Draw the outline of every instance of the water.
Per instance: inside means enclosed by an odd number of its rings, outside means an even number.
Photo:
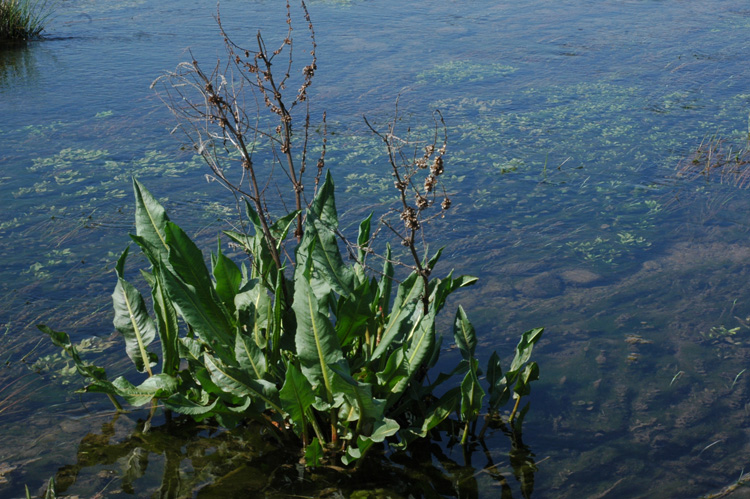
[[[390,483],[358,483],[396,495],[494,496],[499,492],[498,477],[482,470],[489,455],[516,498],[529,490],[511,456],[535,454],[534,497],[695,497],[718,492],[742,476],[748,450],[748,259],[747,194],[728,177],[678,176],[702,141],[717,137],[736,150],[746,144],[750,106],[750,12],[741,1],[535,1],[524,3],[468,2],[320,1],[309,4],[318,37],[318,73],[312,89],[314,116],[326,108],[332,137],[326,161],[335,176],[346,225],[388,200],[390,184],[382,151],[361,122],[362,113],[381,123],[393,114],[396,96],[409,124],[429,124],[431,109],[440,108],[450,129],[447,169],[453,205],[449,219],[433,232],[434,244],[448,244],[441,268],[481,276],[479,285],[453,300],[464,304],[482,337],[482,346],[509,354],[521,331],[540,325],[548,328],[536,352],[542,372],[524,428],[523,445],[491,429],[487,455],[477,448],[468,467],[458,447],[394,457],[395,466],[381,470]],[[25,483],[35,492],[56,472],[71,494],[128,495],[132,483],[138,494],[218,482],[201,490],[264,490],[259,476],[274,476],[274,489],[298,476],[296,468],[247,434],[215,436],[206,428],[187,428],[179,445],[163,443],[159,431],[139,437],[137,413],[112,421],[104,399],[70,394],[79,384],[33,326],[41,321],[81,339],[96,336],[88,351],[93,359],[119,352],[109,313],[114,263],[133,229],[130,175],[135,175],[163,200],[173,219],[208,246],[235,215],[227,192],[204,181],[205,167],[168,134],[175,121],[149,86],[156,77],[193,55],[205,65],[223,53],[211,2],[61,2],[46,41],[0,50],[0,193],[6,202],[0,220],[0,341],[3,361],[0,398],[18,402],[0,413],[0,497],[21,497]],[[232,1],[221,3],[225,27],[239,39],[262,29],[268,41],[284,30],[282,4]],[[352,492],[358,487],[330,471],[302,481]],[[253,450],[239,456],[230,450],[242,445]],[[408,488],[410,482],[427,484],[424,489]],[[147,458],[151,466],[132,467]]]

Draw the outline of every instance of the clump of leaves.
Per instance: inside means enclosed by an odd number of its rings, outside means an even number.
[[[430,254],[424,231],[431,221],[449,209],[451,201],[442,185],[447,139],[440,114],[435,115],[435,134],[425,143],[396,133],[397,114],[383,132],[369,127],[384,142],[398,200],[373,231],[372,213],[360,223],[356,243],[349,242],[340,232],[332,177],[325,169],[325,134],[314,172],[312,198],[305,198],[310,118],[307,96],[316,68],[314,32],[305,4],[301,3],[312,44],[312,60],[300,70],[298,91],[288,101],[285,91],[292,83],[291,14],[287,5],[288,33],[277,50],[268,50],[260,32],[255,39],[257,49],[240,48],[223,32],[230,62],[206,74],[195,60],[166,75],[170,107],[182,121],[182,127],[217,179],[230,188],[244,208],[244,228],[223,233],[247,253],[249,265],[234,263],[218,246],[207,267],[203,253],[144,186],[134,179],[136,234],[131,236],[151,265],[140,273],[151,290],[152,309],[126,276],[127,248],[116,264],[117,283],[113,295],[116,328],[125,339],[125,349],[141,379],[121,376],[111,381],[103,368],[85,363],[67,334],[39,326],[66,352],[89,383],[82,391],[106,393],[120,411],[120,398],[135,406],[162,404],[167,409],[201,420],[211,418],[229,428],[248,418],[261,423],[278,441],[302,444],[308,465],[335,457],[347,465],[361,458],[373,445],[385,442],[402,447],[427,434],[446,419],[456,417],[463,429],[462,442],[466,443],[488,395],[491,414],[513,398],[511,421],[540,370],[529,357],[543,330],[537,329],[524,333],[510,369],[503,374],[498,354],[491,356],[487,371],[488,389],[481,386],[476,333],[462,307],[455,316],[453,336],[463,358],[453,371],[429,381],[426,374],[438,364],[441,342],[435,320],[452,292],[477,282],[472,276],[433,278],[442,249]],[[293,209],[274,216],[264,195],[275,169],[284,169]],[[375,235],[383,227],[388,227],[406,249],[404,260],[393,257],[390,245],[376,252]],[[254,101],[245,92],[254,92],[269,114],[251,117],[242,106]],[[286,54],[282,79],[275,79],[271,61]],[[464,376],[460,385],[446,390],[441,385],[456,376]],[[262,143],[269,145],[265,162],[254,156]],[[239,180],[229,179],[232,163],[241,165]],[[395,265],[406,269],[406,277],[397,283]],[[301,132],[292,133],[294,120],[304,119]],[[383,262],[375,269],[367,262],[376,256]],[[348,263],[342,256],[341,241],[350,256]],[[161,356],[152,349],[159,339]]]

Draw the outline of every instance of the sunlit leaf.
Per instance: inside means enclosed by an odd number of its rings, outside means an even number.
[[[151,375],[151,366],[156,364],[155,354],[149,352],[145,349],[157,336],[156,328],[152,319],[149,315],[142,295],[130,284],[123,277],[124,265],[128,252],[127,248],[118,260],[116,267],[118,281],[112,296],[115,314],[113,323],[116,329],[124,338],[127,353],[139,372],[148,371]]]

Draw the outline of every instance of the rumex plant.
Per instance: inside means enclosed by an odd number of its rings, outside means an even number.
[[[397,193],[396,207],[374,224],[372,214],[360,222],[356,243],[348,242],[339,229],[332,176],[325,169],[325,133],[314,177],[314,195],[308,201],[304,191],[310,122],[307,93],[316,69],[314,34],[304,2],[301,6],[312,40],[312,61],[302,68],[299,88],[289,102],[284,91],[293,79],[291,11],[287,5],[288,34],[279,48],[269,53],[260,34],[256,36],[257,50],[241,49],[223,32],[230,62],[207,75],[195,60],[164,76],[170,92],[167,101],[185,131],[218,180],[231,189],[244,209],[243,228],[223,233],[249,256],[246,263],[237,264],[218,247],[208,259],[142,184],[134,179],[136,235],[130,235],[151,265],[140,272],[151,291],[151,312],[139,291],[126,278],[127,248],[116,264],[117,281],[113,295],[114,322],[141,381],[121,376],[111,381],[103,368],[85,363],[66,334],[40,326],[71,357],[89,384],[82,391],[106,393],[120,411],[119,398],[134,406],[153,405],[201,420],[211,418],[227,428],[249,418],[267,426],[268,434],[282,442],[302,444],[308,465],[337,456],[345,465],[360,459],[375,443],[404,447],[454,416],[462,425],[462,443],[466,443],[489,395],[489,418],[513,398],[512,420],[540,370],[529,357],[543,330],[524,332],[510,369],[503,374],[498,354],[491,355],[486,371],[487,391],[481,385],[476,332],[462,307],[458,307],[452,333],[463,358],[451,372],[429,380],[428,373],[437,365],[442,344],[435,321],[451,292],[477,282],[475,277],[432,277],[442,250],[428,254],[424,227],[451,207],[441,182],[447,143],[443,118],[436,113],[434,135],[426,143],[396,134],[397,113],[384,132],[368,126],[383,140]],[[274,217],[264,194],[278,166],[283,167],[295,208]],[[375,235],[386,226],[407,250],[403,260],[393,256],[390,246],[376,252]],[[244,109],[248,88],[270,113],[251,118]],[[285,54],[284,76],[278,81],[272,71],[272,60]],[[303,132],[294,131],[295,109],[302,109]],[[270,151],[261,163],[253,155],[264,142]],[[240,165],[238,181],[227,177],[233,163]],[[443,383],[463,375],[460,385],[445,389]],[[406,269],[400,282],[396,279],[396,266]],[[158,337],[162,355],[153,351]],[[379,258],[376,270],[367,262]],[[350,259],[342,257],[342,242]]]

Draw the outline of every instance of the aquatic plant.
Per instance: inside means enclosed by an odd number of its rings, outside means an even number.
[[[723,184],[729,184],[741,189],[750,188],[750,130],[745,145],[734,146],[725,139],[715,136],[704,138],[689,159],[678,166],[678,176],[692,178],[702,177],[707,182],[714,178]]]
[[[233,192],[244,211],[239,230],[228,230],[223,233],[249,256],[249,265],[234,263],[218,245],[208,268],[204,254],[141,183],[133,179],[136,234],[131,236],[151,265],[140,273],[151,290],[152,311],[139,291],[126,278],[127,248],[116,263],[117,282],[113,295],[114,325],[125,341],[125,349],[141,379],[121,376],[111,381],[102,367],[86,363],[68,335],[40,324],[39,328],[70,356],[88,384],[82,391],[106,393],[119,411],[121,398],[133,406],[157,405],[200,421],[209,418],[230,429],[243,420],[254,420],[279,442],[301,444],[310,466],[335,458],[349,465],[386,440],[393,448],[404,448],[452,417],[461,429],[460,442],[466,444],[488,405],[485,428],[507,402],[515,401],[507,421],[519,426],[528,407],[519,412],[521,398],[530,393],[530,383],[539,378],[539,366],[529,358],[542,333],[541,327],[523,333],[510,368],[503,373],[499,355],[493,353],[483,373],[476,354],[477,335],[463,308],[457,307],[452,336],[463,358],[449,374],[440,373],[432,382],[427,373],[438,364],[441,342],[435,322],[450,293],[477,282],[473,276],[435,278],[433,274],[443,250],[429,251],[425,229],[448,212],[452,203],[442,182],[447,144],[446,128],[439,111],[433,115],[433,126],[426,140],[398,130],[399,112],[383,126],[364,121],[384,147],[396,195],[394,205],[375,222],[372,213],[360,222],[356,243],[347,239],[339,228],[333,178],[325,169],[326,127],[323,114],[320,153],[312,176],[306,174],[312,130],[307,92],[317,68],[314,31],[304,2],[300,3],[310,35],[312,60],[293,78],[291,10],[287,4],[288,33],[277,50],[268,50],[260,32],[256,37],[257,49],[242,48],[230,39],[216,16],[225,41],[229,63],[219,63],[207,74],[195,59],[156,81],[166,84],[166,103],[180,120],[180,126],[217,179]],[[378,249],[375,239],[383,229],[406,250],[400,256],[387,244]],[[253,92],[269,113],[248,114],[244,103],[256,101],[245,92]],[[287,181],[286,200],[273,175],[275,168],[284,171]],[[282,202],[267,199],[267,186],[275,185]],[[277,57],[283,57],[281,79],[271,68]],[[463,377],[459,385],[446,389],[442,385],[456,376]],[[160,340],[161,356],[149,347]],[[298,90],[288,99],[288,87]],[[350,261],[343,260],[342,243]],[[241,166],[234,179],[232,166]],[[486,374],[486,389],[479,381]],[[267,144],[265,157],[258,151]],[[292,126],[302,120],[301,130]]]
[[[40,37],[51,14],[53,5],[46,0],[0,0],[0,41],[9,40],[26,40]]]

